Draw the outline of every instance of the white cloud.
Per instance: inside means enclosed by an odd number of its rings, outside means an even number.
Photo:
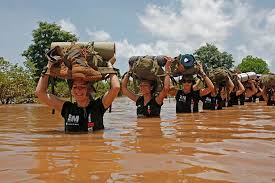
[[[152,4],[147,6],[143,15],[139,15],[139,19],[142,26],[146,31],[151,33],[156,38],[156,42],[147,43],[131,44],[126,39],[122,41],[116,42],[117,48],[117,57],[125,58],[127,59],[132,56],[137,55],[163,55],[176,56],[180,53],[193,53],[198,48],[207,42],[214,43],[218,46],[219,49],[225,49],[224,41],[231,36],[231,30],[235,25],[239,23],[239,16],[243,13],[245,9],[243,4],[233,1],[231,4],[224,1],[208,0],[210,1],[200,0],[200,2],[182,0],[180,3],[180,10],[176,11],[169,7],[162,7]],[[227,13],[224,13],[223,9],[227,8]]]
[[[99,41],[106,41],[111,39],[111,38],[110,34],[102,30],[98,31],[90,31],[88,28],[86,31],[89,36],[90,36],[92,40]]]
[[[162,7],[155,5],[148,5],[145,11],[145,14],[139,16],[139,19],[144,28],[160,39],[165,39],[178,41],[183,42],[187,42],[194,48],[202,42],[221,42],[227,39],[230,35],[230,31],[238,21],[236,21],[236,15],[240,12],[239,10],[242,6],[238,3],[234,1],[229,5],[223,1],[210,0],[206,1],[206,0],[193,1],[181,0],[180,3],[180,9],[178,12],[171,9],[167,9],[166,7]],[[229,9],[225,14],[225,8]]]
[[[240,25],[242,26],[240,30],[243,36],[244,44],[237,46],[237,51],[236,55],[241,58],[247,56],[245,55],[250,55],[262,58],[267,61],[273,72],[275,71],[275,62],[274,64],[275,53],[275,9],[269,10],[258,10],[257,7],[250,7],[246,17],[248,18],[243,20]]]
[[[58,21],[57,24],[60,25],[62,30],[78,35],[78,32],[76,26],[69,20],[71,19],[62,19]]]
[[[213,43],[221,50],[233,54],[234,59],[239,63],[244,56],[251,55],[265,59],[269,64],[273,73],[275,70],[275,63],[271,63],[275,56],[275,9],[260,9],[257,7],[253,7],[250,1],[240,1],[234,0],[230,1],[220,0],[201,0],[197,1],[187,0],[180,0],[177,7],[160,6],[153,4],[148,5],[143,12],[139,12],[139,21],[145,31],[150,33],[156,40],[152,42],[133,44],[126,39],[122,40],[116,40],[117,54],[118,60],[124,60],[135,55],[165,55],[176,56],[180,53],[192,53],[198,48],[206,43]],[[87,32],[94,40],[101,41],[111,40],[110,34],[102,30],[94,32],[87,30]],[[128,62],[123,62],[121,66],[126,67]]]
[[[145,12],[139,18],[141,24],[144,29],[152,34],[158,40],[154,43],[149,44],[147,51],[152,50],[153,53],[158,53],[155,45],[159,42],[165,43],[165,49],[171,55],[175,55],[179,52],[192,52],[207,42],[213,43],[220,49],[233,54],[237,65],[243,57],[249,55],[256,56],[265,59],[271,67],[271,70],[275,71],[275,63],[271,63],[275,56],[275,9],[260,9],[257,7],[253,7],[250,1],[244,1],[205,0],[194,1],[188,0],[181,0],[178,11],[167,7],[163,7],[151,4],[146,7]],[[135,46],[139,50],[142,44],[145,47],[142,43]],[[129,44],[124,45],[129,47]]]

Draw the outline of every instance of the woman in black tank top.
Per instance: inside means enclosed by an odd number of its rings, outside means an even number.
[[[137,116],[140,117],[153,117],[160,116],[160,112],[162,104],[164,99],[167,95],[169,91],[170,85],[170,81],[171,65],[172,59],[168,57],[165,57],[166,61],[165,67],[166,75],[164,81],[164,86],[160,93],[156,96],[154,96],[154,92],[156,85],[154,81],[150,81],[146,80],[140,81],[140,85],[139,87],[141,95],[137,95],[130,91],[127,86],[129,79],[129,75],[127,72],[126,74],[122,80],[122,93],[128,97],[130,99],[136,103],[137,109]]]
[[[268,103],[266,104],[270,106],[275,105],[275,88],[269,88],[263,87],[263,90],[262,95],[264,99],[264,100]]]
[[[214,85],[204,72],[202,67],[201,64],[198,64],[200,71],[200,75],[203,80],[206,84],[207,88],[200,89],[196,89],[195,81],[192,75],[184,75],[180,81],[181,86],[182,84],[182,89],[177,91],[176,97],[176,113],[185,113],[198,112],[198,103],[200,99],[200,97],[202,97],[208,94],[214,89]]]
[[[241,97],[240,97],[245,91],[245,89],[243,85],[240,81],[239,79],[238,79],[234,86],[234,88],[232,92],[230,93],[230,97],[228,103],[228,107],[230,107],[234,105],[238,105],[239,103],[239,101]]]

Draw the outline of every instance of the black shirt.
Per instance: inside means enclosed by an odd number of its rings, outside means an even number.
[[[216,96],[215,97],[211,96],[211,93],[210,93],[207,95],[202,97],[203,107],[203,109],[214,110],[218,110],[222,109],[223,103],[223,101],[220,95],[219,94]]]
[[[185,113],[198,112],[198,103],[200,98],[199,91],[193,91],[193,90],[186,94],[183,90],[178,90],[175,99],[176,97],[176,113]],[[192,110],[192,106],[193,104],[193,108]]]
[[[155,97],[151,98],[151,99],[144,107],[144,96],[140,96],[137,100],[136,102],[137,110],[137,116],[140,117],[156,117],[160,116],[160,113],[162,104],[160,105],[155,101]]]
[[[274,94],[270,94],[272,95],[268,95],[268,99],[267,104],[269,106],[275,105],[275,101],[271,99],[273,98],[270,97]]]
[[[92,100],[87,107],[83,108],[82,107],[78,107],[77,103],[72,103],[68,101],[66,101],[63,105],[62,109],[61,114],[65,121],[65,132],[87,132],[91,130],[97,130],[104,129],[103,120],[103,116],[106,110],[103,105],[102,100],[102,98],[98,98],[97,100]]]
[[[230,94],[230,98],[229,103],[233,105],[238,105],[239,103],[239,96],[236,95],[236,92],[231,92]]]
[[[269,100],[268,99],[267,105],[270,106],[274,105],[275,107],[275,101]]]

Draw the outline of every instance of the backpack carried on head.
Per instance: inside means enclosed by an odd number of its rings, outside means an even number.
[[[55,50],[57,48],[62,48],[62,61],[61,66],[65,65],[71,72],[67,72],[67,75],[63,75],[59,74],[58,76],[65,79],[69,79],[79,77],[81,77],[88,81],[93,80],[100,80],[105,78],[109,74],[117,74],[117,69],[110,67],[115,61],[114,53],[114,49],[112,51],[112,44],[114,48],[114,43],[104,43],[102,47],[101,43],[98,47],[100,48],[99,50],[105,55],[100,55],[99,52],[95,51],[95,42],[87,43],[61,42],[55,42],[51,44],[52,49],[46,54],[52,58],[59,58],[52,54],[51,50]],[[107,51],[104,52],[105,46]],[[62,70],[65,70],[64,67],[62,67]],[[57,55],[61,57],[61,54]],[[111,44],[111,48],[109,48],[110,46]]]
[[[228,80],[229,75],[228,74],[225,68],[216,68],[209,71],[209,77],[211,81],[212,81],[215,86],[219,88],[220,87],[226,86],[226,84]]]
[[[275,74],[263,74],[260,79],[260,83],[267,88],[275,88]]]
[[[234,85],[234,86],[238,86],[238,82],[239,78],[237,73],[231,70],[227,69],[224,71],[226,71],[229,77],[232,81]]]
[[[129,65],[131,66],[131,70],[130,68],[129,73],[132,77],[134,81],[134,85],[137,86],[138,82],[145,80],[154,82],[156,86],[156,92],[160,92],[161,91],[163,87],[163,83],[165,75],[165,73],[163,69],[158,62],[158,61],[157,57],[153,56],[134,56],[129,59]]]
[[[183,75],[190,75],[197,74],[199,70],[197,66],[197,63],[195,57],[191,54],[180,54],[179,56],[175,57],[175,60],[174,64],[171,65],[172,75],[175,77]],[[182,65],[184,69],[184,71],[180,71],[179,69],[179,65]]]

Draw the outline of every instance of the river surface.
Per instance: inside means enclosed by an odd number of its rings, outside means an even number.
[[[63,120],[59,114],[52,115],[49,108],[41,104],[7,105],[0,105],[0,182],[59,182],[141,182],[156,183],[161,182],[170,183],[174,182],[191,183],[195,182],[204,183],[237,182],[258,183],[275,182],[275,107],[266,106],[265,103],[247,103],[243,106],[236,106],[218,111],[205,111],[195,114],[184,114],[176,115],[175,110],[175,101],[166,99],[162,108],[161,118],[140,119],[136,118],[136,105],[127,98],[117,98],[113,105],[112,113],[106,112],[104,119],[105,130],[87,134],[65,134]]]

